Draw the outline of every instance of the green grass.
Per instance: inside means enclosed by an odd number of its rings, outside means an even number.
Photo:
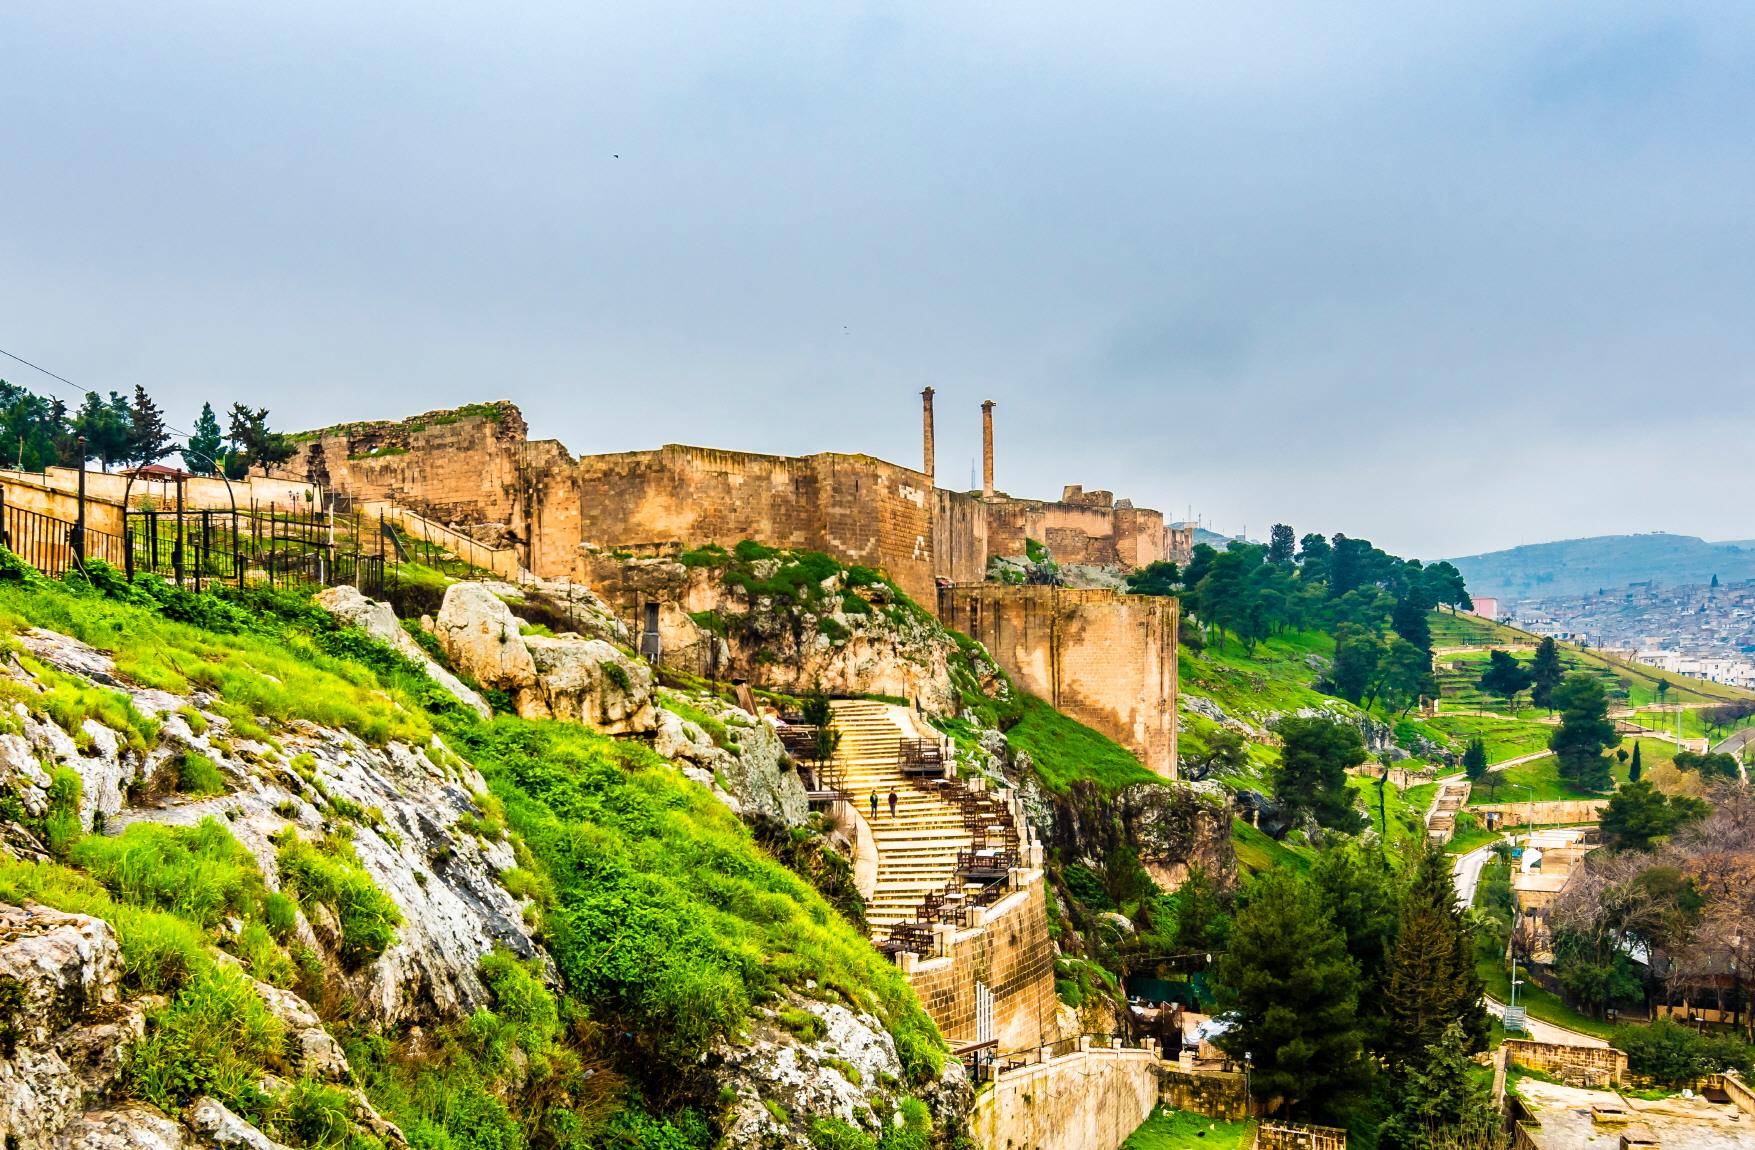
[[[355,969],[378,958],[395,940],[397,926],[403,921],[395,903],[379,890],[360,866],[352,848],[342,841],[329,838],[319,845],[300,841],[289,832],[279,842],[277,860],[284,886],[312,912],[319,903],[333,911],[340,924],[339,955],[344,965]]]
[[[1281,843],[1240,818],[1234,818],[1232,840],[1239,867],[1253,875],[1277,867],[1289,867],[1301,872],[1308,871],[1317,857],[1313,848]]]
[[[1154,1110],[1144,1123],[1122,1144],[1124,1150],[1233,1150],[1243,1144],[1252,1125],[1251,1121],[1229,1121],[1210,1118],[1187,1111],[1167,1110],[1160,1107]]]
[[[1449,739],[1454,750],[1461,751],[1472,738],[1480,738],[1486,746],[1489,764],[1495,764],[1545,750],[1554,728],[1546,725],[1498,717],[1442,713],[1424,724],[1429,731],[1435,731]]]
[[[1578,789],[1560,777],[1557,758],[1551,756],[1490,773],[1489,778],[1496,777],[1501,781],[1495,791],[1484,780],[1471,789],[1468,806],[1511,803],[1598,799],[1607,797],[1608,792],[1591,792]],[[1617,764],[1611,769],[1618,781],[1625,779],[1626,769]]]
[[[1412,789],[1405,795],[1392,783],[1385,783],[1382,790],[1383,810],[1380,817],[1378,780],[1363,776],[1348,776],[1347,786],[1356,793],[1373,829],[1385,843],[1392,848],[1408,840],[1422,840],[1425,834],[1424,823],[1425,809],[1436,789],[1436,784],[1427,784]],[[1416,804],[1408,800],[1418,791],[1425,800]]]
[[[1114,741],[1053,709],[1048,703],[1027,694],[1021,698],[1021,718],[1005,735],[1011,747],[1028,753],[1043,784],[1056,794],[1064,794],[1074,780],[1090,780],[1108,792],[1141,783],[1160,783],[1164,780],[1144,767],[1132,753]]]
[[[1459,816],[1456,830],[1451,839],[1445,846],[1445,853],[1452,855],[1462,855],[1498,840],[1503,837],[1501,832],[1491,831],[1477,825],[1463,826],[1465,817],[1472,822],[1473,817],[1463,811]]]
[[[1520,968],[1519,1004],[1526,1007],[1533,1018],[1607,1040],[1611,1038],[1614,1026],[1581,1013],[1566,1005],[1560,998],[1529,980]],[[1477,970],[1489,995],[1503,1003],[1510,1000],[1510,971],[1504,959],[1486,954],[1477,959]]]

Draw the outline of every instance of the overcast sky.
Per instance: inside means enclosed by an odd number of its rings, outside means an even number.
[[[962,486],[979,447],[979,401],[997,400],[998,484],[1017,495],[1052,496],[1072,481],[1260,537],[1271,522],[1364,536],[1401,553],[1446,556],[1566,536],[1662,529],[1728,539],[1755,535],[1755,7],[1746,3],[1192,4],[783,4],[85,3],[13,0],[0,7],[0,345],[97,390],[147,385],[185,428],[202,400],[264,404],[287,429],[506,397],[523,407],[534,433],[588,453],[683,442],[771,452],[862,451],[918,466],[918,389],[938,388],[940,483]],[[46,389],[49,381],[0,360],[0,376]]]

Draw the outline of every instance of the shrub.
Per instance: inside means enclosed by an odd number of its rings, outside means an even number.
[[[1732,1068],[1747,1073],[1755,1060],[1755,1050],[1741,1043],[1735,1036],[1702,1035],[1669,1019],[1660,1019],[1647,1026],[1621,1026],[1614,1033],[1613,1046],[1627,1052],[1630,1070],[1671,1086],[1686,1085],[1711,1074]]]
[[[292,889],[308,910],[313,903],[321,903],[333,910],[341,926],[338,954],[343,964],[352,969],[377,959],[393,942],[402,917],[394,902],[379,890],[359,865],[351,847],[335,840],[326,840],[322,849],[296,839],[287,839],[279,847],[278,860],[284,885]]]
[[[64,860],[73,846],[85,833],[79,810],[82,796],[82,778],[76,771],[66,767],[55,767],[51,773],[51,781],[47,796],[47,807],[40,826],[44,844],[51,856]]]
[[[173,1113],[199,1095],[211,1095],[223,1102],[254,1098],[263,1068],[278,1068],[285,1043],[284,1026],[271,1014],[246,978],[235,970],[208,963],[167,1005],[149,1014],[147,1037],[136,1047],[125,1078],[127,1092]]]
[[[846,1122],[836,1118],[817,1118],[811,1122],[808,1131],[810,1141],[817,1150],[876,1150],[876,1143],[868,1134]]]

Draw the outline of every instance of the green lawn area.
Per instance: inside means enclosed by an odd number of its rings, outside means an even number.
[[[1492,716],[1442,714],[1425,722],[1425,727],[1440,732],[1451,740],[1452,749],[1460,752],[1471,738],[1480,737],[1486,746],[1489,764],[1502,762],[1546,749],[1553,728],[1542,724]]]
[[[1248,1120],[1234,1122],[1210,1118],[1189,1112],[1158,1108],[1123,1144],[1124,1150],[1234,1150],[1242,1143],[1252,1124]]]
[[[1239,865],[1252,875],[1279,866],[1289,866],[1301,872],[1310,870],[1316,852],[1310,848],[1287,845],[1275,840],[1240,818],[1234,818],[1232,840]]]
[[[1459,825],[1451,840],[1444,848],[1446,853],[1452,855],[1462,855],[1502,838],[1501,832],[1490,831],[1478,825],[1462,826],[1463,819],[1459,817]],[[1464,811],[1464,818],[1470,818]]]
[[[1159,783],[1164,781],[1143,766],[1130,751],[1103,735],[1054,710],[1048,703],[1027,694],[1021,699],[1021,720],[1005,734],[1013,748],[1028,752],[1045,787],[1062,794],[1075,779],[1089,779],[1110,792],[1135,783]]]
[[[1558,760],[1551,756],[1494,772],[1471,789],[1468,806],[1534,801],[1539,802],[1604,798],[1608,794],[1578,790],[1562,779],[1558,771]],[[1625,777],[1625,769],[1617,766],[1615,770],[1621,779]],[[1496,788],[1490,785],[1490,779],[1498,777],[1499,784]]]
[[[1228,713],[1258,723],[1269,714],[1290,712],[1306,706],[1334,706],[1335,700],[1314,690],[1312,685],[1319,674],[1310,661],[1313,656],[1325,660],[1333,656],[1333,641],[1328,635],[1316,632],[1298,632],[1276,636],[1257,644],[1253,652],[1247,652],[1234,640],[1227,641],[1223,650],[1213,643],[1196,653],[1184,645],[1178,658],[1181,690],[1209,698]]]

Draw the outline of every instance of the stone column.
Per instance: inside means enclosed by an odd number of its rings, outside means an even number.
[[[921,394],[923,402],[923,471],[930,482],[935,482],[934,410],[933,405],[934,389],[930,386],[923,389]]]
[[[983,470],[982,491],[983,497],[993,497],[994,491],[993,410],[996,404],[991,400],[987,400],[982,403],[983,423]]]

